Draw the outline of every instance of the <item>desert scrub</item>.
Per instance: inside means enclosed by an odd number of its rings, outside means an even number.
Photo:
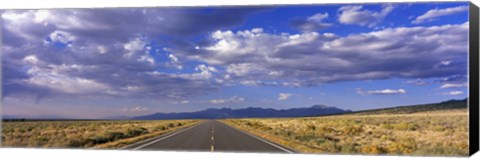
[[[2,146],[7,147],[48,147],[61,148],[65,147],[74,148],[85,148],[101,146],[104,144],[113,144],[114,147],[119,147],[133,142],[118,144],[114,144],[116,142],[120,142],[127,139],[134,140],[133,138],[141,137],[146,135],[153,136],[186,127],[201,122],[198,120],[164,120],[160,121],[32,121],[10,122],[2,122]],[[104,146],[108,147],[112,146]]]
[[[443,156],[447,155],[452,156],[468,156],[468,114],[467,110],[443,110],[438,111],[402,114],[353,114],[332,116],[299,118],[245,119],[230,119],[222,120],[222,122],[269,140],[303,153],[334,153],[378,155],[376,154],[394,155]]]

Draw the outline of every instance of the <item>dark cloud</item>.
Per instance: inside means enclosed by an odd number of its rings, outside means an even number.
[[[209,70],[200,70],[187,74],[158,74],[156,70],[182,66],[178,61],[165,62],[156,61],[155,55],[159,53],[169,53],[160,47],[152,51],[152,42],[158,41],[162,45],[191,45],[187,40],[200,34],[219,29],[225,29],[241,24],[249,14],[267,9],[259,7],[226,7],[221,9],[189,8],[123,8],[101,9],[64,9],[42,10],[11,10],[2,12],[3,25],[2,29],[3,49],[3,61],[2,65],[4,69],[3,96],[14,96],[40,99],[44,97],[61,96],[79,97],[86,96],[100,96],[145,98],[164,99],[177,99],[201,95],[218,90],[219,85],[211,79]]]
[[[227,30],[243,23],[248,15],[266,8],[225,8],[221,9],[177,8],[150,8],[142,9],[90,9],[7,11],[1,14],[4,22],[3,33],[3,97],[8,96],[33,98],[37,100],[46,97],[64,96],[73,97],[129,97],[176,101],[217,91],[223,86],[236,84],[253,85],[303,87],[317,86],[326,83],[357,80],[373,80],[395,78],[410,78],[415,79],[438,78],[466,75],[466,60],[468,24],[435,26],[429,27],[412,27],[392,28],[341,37],[331,33],[320,33],[313,31],[330,24],[323,22],[329,15],[318,13],[298,22],[296,26],[303,32],[299,34],[269,34],[258,28],[235,32]],[[195,63],[188,65],[191,70],[172,73],[172,69],[183,69],[183,64],[188,62]],[[158,60],[162,55],[167,61]],[[383,13],[389,12],[385,6]],[[363,12],[361,8],[353,11]],[[377,24],[369,22],[363,25]]]

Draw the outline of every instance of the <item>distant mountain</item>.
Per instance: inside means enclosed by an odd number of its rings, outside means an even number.
[[[264,108],[252,107],[241,109],[233,109],[229,108],[213,109],[213,108],[200,111],[192,112],[170,113],[157,113],[150,115],[140,116],[131,118],[137,120],[148,120],[181,119],[211,119],[234,118],[266,118],[270,117],[274,118],[283,117],[301,117],[316,116],[329,115],[333,114],[348,113],[352,111],[348,110],[345,110],[334,107],[327,106],[323,105],[315,105],[311,107],[299,108],[284,109],[280,110],[269,108]]]
[[[442,110],[464,109],[468,109],[467,99],[467,97],[466,99],[458,100],[454,100],[454,99],[438,103],[423,104],[417,105],[400,106],[389,108],[378,109],[359,111],[354,112],[354,113],[362,115],[379,114],[405,114],[421,112],[433,111]]]

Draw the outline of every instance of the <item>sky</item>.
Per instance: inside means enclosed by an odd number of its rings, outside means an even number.
[[[102,118],[114,116],[135,116],[163,112],[186,112],[212,108],[237,108],[256,107],[282,109],[304,107],[320,104],[353,110],[361,110],[446,101],[452,99],[465,99],[468,95],[467,67],[468,55],[468,2],[444,2],[440,3],[401,3],[258,6],[215,7],[102,8],[86,9],[18,10],[5,10],[1,11],[2,63],[2,115],[33,117]]]

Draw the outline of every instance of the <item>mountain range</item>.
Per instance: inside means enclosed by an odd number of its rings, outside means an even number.
[[[235,118],[270,118],[293,117],[300,117],[321,116],[339,114],[347,114],[351,113],[364,114],[403,114],[439,110],[462,109],[468,108],[467,103],[467,98],[459,100],[450,100],[437,103],[424,104],[390,107],[391,108],[375,109],[356,111],[346,110],[331,106],[321,105],[315,105],[310,107],[283,109],[262,108],[256,107],[250,107],[241,109],[221,108],[209,108],[209,109],[192,112],[162,113],[157,113],[146,115],[133,117],[123,116],[112,116],[98,119],[101,120],[157,120],[180,119],[212,119]],[[4,120],[12,119],[13,120],[19,119],[38,120],[72,120],[68,118],[56,116],[42,116],[32,117],[9,115],[3,115],[0,117]]]
[[[279,110],[270,108],[266,108],[252,107],[241,109],[222,108],[218,109],[212,108],[204,110],[193,112],[169,113],[157,113],[149,115],[135,117],[131,118],[135,120],[139,120],[178,119],[211,119],[234,118],[256,118],[279,117],[299,117],[318,116],[334,114],[347,113],[351,112],[350,110],[346,110],[334,107],[322,105],[315,105],[310,107],[300,108],[283,109]]]

